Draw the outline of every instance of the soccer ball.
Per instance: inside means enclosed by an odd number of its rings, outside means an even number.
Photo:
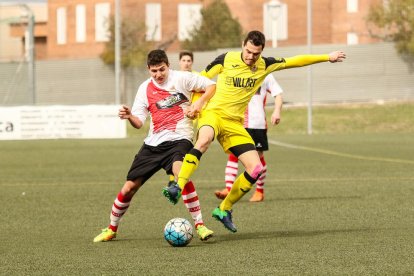
[[[175,247],[181,247],[185,246],[189,244],[193,237],[193,228],[189,221],[183,218],[173,218],[165,224],[164,233],[164,237],[167,242],[171,245]]]

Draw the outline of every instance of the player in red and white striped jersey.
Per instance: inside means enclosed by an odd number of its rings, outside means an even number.
[[[271,123],[275,125],[279,124],[281,116],[281,112],[283,101],[282,96],[283,90],[272,75],[270,73],[264,80],[263,84],[253,96],[249,103],[245,113],[244,126],[253,139],[263,167],[263,171],[256,183],[256,190],[250,200],[252,202],[259,202],[264,200],[264,181],[266,177],[267,167],[263,153],[268,150],[267,128],[267,124],[265,108],[268,92],[274,99],[274,109],[271,118]],[[224,199],[229,192],[238,174],[238,158],[232,154],[230,154],[225,169],[225,179],[226,189],[216,191],[215,194],[219,199]]]
[[[168,58],[163,50],[153,50],[148,55],[147,64],[151,77],[142,83],[139,87],[132,109],[126,106],[122,106],[118,114],[121,119],[127,119],[133,127],[138,129],[142,127],[146,119],[150,116],[150,129],[143,145],[135,156],[127,176],[127,180],[113,203],[110,218],[110,223],[108,227],[103,229],[102,233],[95,237],[94,242],[109,241],[116,237],[119,222],[127,210],[134,195],[145,182],[154,174],[161,169],[165,170],[167,174],[173,174],[177,177],[185,155],[193,146],[193,123],[188,114],[192,92],[201,90],[205,91],[198,101],[202,106],[214,95],[216,83],[195,73],[170,70]],[[182,192],[183,200],[194,221],[196,230],[201,240],[206,240],[212,236],[213,232],[206,227],[203,222],[199,200],[192,181],[190,180]]]

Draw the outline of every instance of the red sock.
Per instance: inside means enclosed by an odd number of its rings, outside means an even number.
[[[204,224],[203,221],[201,212],[201,208],[198,196],[194,186],[193,182],[190,180],[186,185],[183,190],[182,193],[183,200],[185,205],[194,221],[194,222],[196,229],[198,225],[200,225]]]
[[[260,159],[261,162],[263,166],[263,170],[262,173],[256,183],[256,191],[259,192],[263,193],[264,191],[264,186],[265,182],[264,181],[266,177],[267,167],[266,162],[264,158],[264,156],[263,155]]]
[[[131,198],[125,196],[120,192],[119,192],[113,204],[110,217],[110,223],[109,228],[116,233],[119,223],[120,220],[127,210],[130,204]]]
[[[237,176],[238,170],[238,159],[235,155],[231,154],[229,154],[229,155],[225,170],[225,181],[227,190],[230,191],[233,184]]]

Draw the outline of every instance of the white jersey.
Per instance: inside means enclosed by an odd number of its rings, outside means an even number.
[[[267,75],[258,91],[254,94],[249,103],[245,113],[244,124],[244,128],[259,129],[267,129],[267,125],[265,109],[267,93],[269,93],[274,97],[284,92],[275,79],[272,74]]]
[[[165,83],[161,85],[157,84],[152,78],[147,79],[139,86],[132,109],[132,114],[140,119],[141,122],[145,122],[146,118],[150,115],[150,129],[147,137],[145,138],[144,143],[151,146],[156,146],[166,141],[170,141],[186,139],[192,141],[194,136],[193,125],[193,121],[184,115],[184,109],[190,106],[190,102],[192,91],[199,90],[205,91],[206,87],[215,83],[207,78],[201,76],[197,74],[189,72],[177,71],[169,69],[169,76]]]

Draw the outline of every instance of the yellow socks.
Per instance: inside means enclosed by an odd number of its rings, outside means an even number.
[[[184,187],[187,183],[194,172],[198,167],[202,153],[196,149],[194,148],[189,151],[190,152],[185,155],[182,166],[179,173],[177,183],[181,189],[183,191]]]
[[[252,187],[255,182],[251,183],[252,179],[251,178],[245,171],[242,175],[241,173],[238,178],[234,182],[229,194],[226,197],[219,206],[221,210],[231,210],[234,203],[235,203],[241,199]],[[247,174],[247,178],[246,177],[245,173],[246,174]],[[249,177],[250,180],[248,180]]]

